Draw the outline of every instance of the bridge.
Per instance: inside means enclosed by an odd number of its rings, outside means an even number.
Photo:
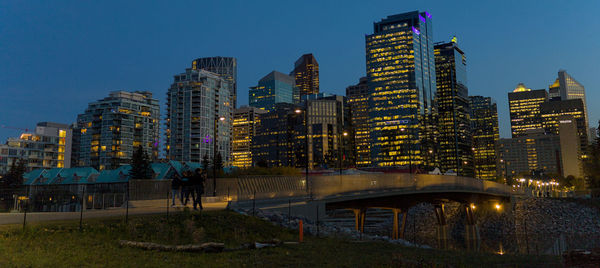
[[[340,209],[346,209],[354,211],[355,229],[359,231],[364,231],[364,224],[366,217],[366,210],[370,208],[389,209],[393,212],[393,222],[392,239],[404,238],[408,210],[413,206],[420,203],[429,203],[434,205],[434,211],[437,221],[438,237],[443,242],[448,236],[444,206],[447,202],[457,202],[461,204],[466,216],[466,232],[467,240],[475,240],[479,238],[474,211],[476,208],[501,210],[509,206],[512,197],[515,193],[512,187],[494,182],[465,177],[442,175],[411,174],[401,173],[395,174],[388,173],[382,174],[340,175],[299,177],[252,177],[236,179],[237,185],[236,193],[231,198],[235,205],[248,206],[251,202],[254,207],[257,202],[262,209],[272,209],[286,211],[289,199],[305,198],[305,202],[298,213],[311,218],[326,217],[326,211]]]

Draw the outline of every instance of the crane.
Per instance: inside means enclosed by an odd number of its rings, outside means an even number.
[[[16,127],[12,126],[0,125],[1,128],[9,129],[18,130],[26,132],[28,132],[31,130],[27,128],[24,128]]]

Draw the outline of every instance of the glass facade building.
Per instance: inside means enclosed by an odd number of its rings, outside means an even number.
[[[520,83],[513,92],[508,93],[510,117],[511,123],[512,138],[523,136],[527,131],[542,128],[542,120],[540,108],[540,105],[548,100],[548,94],[545,89],[533,90],[526,88],[524,84]]]
[[[551,133],[559,135],[560,118],[563,116],[570,116],[575,122],[577,135],[579,139],[580,144],[579,146],[581,150],[579,157],[586,150],[588,143],[588,130],[585,119],[585,113],[583,101],[580,99],[571,99],[567,100],[551,101],[540,104],[540,107],[542,119],[542,126],[547,133]]]
[[[371,164],[370,160],[371,156],[369,130],[369,106],[368,108],[369,92],[368,85],[366,77],[361,77],[358,84],[350,86],[346,88],[346,94],[351,112],[351,121],[354,132],[354,140],[356,147],[356,165],[360,167],[367,167]]]
[[[234,111],[233,124],[232,151],[232,166],[243,168],[245,168],[253,166],[252,157],[252,141],[256,133],[257,126],[260,122],[260,115],[266,113],[267,111],[253,107],[244,106]]]
[[[496,164],[497,160],[496,153],[496,146],[499,136],[497,105],[490,97],[476,96],[470,96],[469,99],[470,110],[471,130],[473,141],[474,169],[474,177],[480,179],[495,180],[497,169]]]
[[[108,169],[115,169],[121,166],[130,164],[134,152],[138,145],[142,147],[151,160],[156,160],[158,156],[160,110],[158,99],[152,98],[152,93],[145,91],[128,92],[118,91],[110,93],[109,97],[90,103],[83,114],[78,115],[75,131],[79,131],[77,144],[78,148],[73,148],[74,154],[78,156],[77,166],[90,166],[99,170]]]
[[[450,170],[455,171],[458,175],[472,177],[473,175],[473,157],[472,138],[466,68],[466,58],[464,52],[460,49],[455,41],[444,43],[439,43],[434,46],[437,93],[436,97],[437,105],[438,135],[437,139],[438,145],[437,154],[442,172]]]
[[[588,117],[586,100],[585,89],[583,85],[577,81],[564,70],[559,70],[557,78],[553,84],[549,86],[549,94],[551,100],[567,100],[578,99],[582,100],[584,112],[584,118],[586,129],[589,125],[589,121]]]
[[[233,57],[222,57],[219,56],[215,57],[208,57],[195,59],[192,63],[192,69],[203,69],[210,72],[215,73],[222,77],[229,84],[231,89],[230,94],[231,106],[234,110],[237,106],[237,59]]]
[[[434,166],[435,131],[434,116],[435,110],[434,97],[436,92],[435,62],[431,14],[415,11],[407,13],[389,16],[374,24],[374,33],[366,36],[366,69],[369,92],[369,113],[370,121],[371,159],[372,165],[378,167],[395,167]]]
[[[273,71],[261,79],[260,79],[257,86],[249,88],[249,106],[269,111],[274,109],[276,103],[297,103],[294,99],[294,93],[296,89],[294,78],[292,77],[276,71]]]
[[[171,160],[200,163],[206,154],[213,163],[217,151],[221,156],[225,166],[230,165],[230,153],[232,125],[232,116],[233,112],[230,92],[231,86],[228,81],[214,73],[200,69],[188,68],[186,72],[174,76],[174,82],[168,90],[167,95],[166,138],[166,157]]]
[[[295,62],[293,71],[289,74],[295,78],[295,83],[298,87],[298,101],[302,96],[314,94],[319,94],[319,65],[315,57],[311,54],[304,54]]]

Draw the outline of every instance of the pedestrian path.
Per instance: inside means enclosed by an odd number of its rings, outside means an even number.
[[[82,213],[78,212],[29,212],[25,214],[20,212],[18,213],[0,213],[0,225],[15,224],[23,224],[24,220],[28,223],[53,221],[72,220],[79,219]],[[128,210],[129,215],[158,214],[167,212],[166,199],[160,200],[132,201]],[[110,217],[116,217],[120,216],[125,217],[127,210],[124,206],[123,208],[116,208],[100,210],[83,210],[83,219]],[[203,205],[205,211],[224,210],[227,206],[227,202],[205,202]],[[182,211],[184,206],[180,205],[173,207],[169,206],[169,212]],[[192,209],[192,205],[188,203],[187,207]]]

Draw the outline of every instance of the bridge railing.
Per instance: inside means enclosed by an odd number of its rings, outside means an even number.
[[[373,174],[310,176],[307,182],[304,176],[254,176],[235,179],[237,181],[235,192],[232,190],[232,200],[242,200],[310,197],[316,199],[320,199],[348,195],[357,195],[372,192],[379,192],[392,191],[396,192],[433,191],[465,191],[484,192],[505,195],[509,195],[513,189],[507,185],[465,177],[441,175],[415,174]]]

